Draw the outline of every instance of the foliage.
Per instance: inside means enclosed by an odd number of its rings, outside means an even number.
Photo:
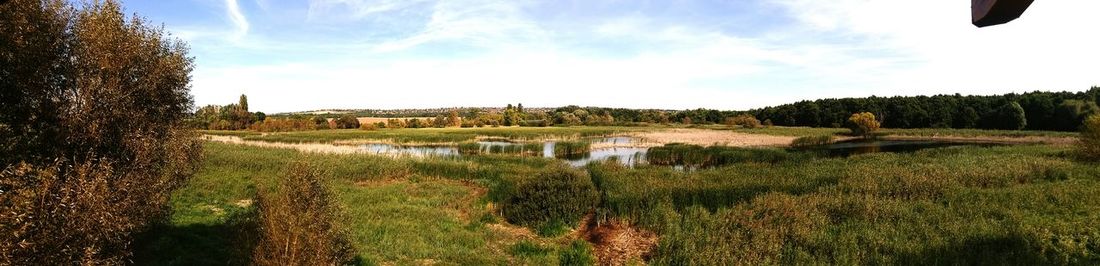
[[[1094,160],[1100,160],[1100,114],[1095,114],[1090,116],[1086,119],[1081,127],[1081,133],[1079,141],[1079,151],[1084,157],[1093,159]]]
[[[1022,109],[1027,124],[1021,129],[1032,130],[1052,130],[1075,131],[1078,124],[1070,124],[1068,129],[1065,121],[1082,118],[1072,112],[1065,112],[1064,107],[1088,109],[1089,102],[1095,102],[1100,94],[1100,87],[1094,87],[1084,92],[1044,92],[1038,91],[1021,94],[1010,94],[986,96],[965,96],[957,94],[952,95],[879,97],[828,99],[806,101],[746,111],[761,119],[772,120],[776,125],[787,126],[825,126],[835,124],[843,124],[852,113],[871,112],[883,119],[882,126],[886,128],[978,128],[987,129],[1010,128],[1002,124],[1000,111],[1001,107],[1016,102]],[[1066,106],[1065,101],[1078,100]],[[1012,117],[1018,113],[1009,113]]]
[[[503,216],[511,223],[535,227],[557,222],[572,225],[577,223],[585,213],[595,206],[598,196],[594,186],[587,173],[562,166],[555,166],[539,173],[532,178],[517,185],[514,190],[509,191],[502,207]]]
[[[725,124],[729,126],[733,126],[737,125],[746,128],[751,129],[761,127],[761,122],[751,115],[747,114],[743,114],[735,117],[727,117],[725,123]]]
[[[1011,130],[1020,130],[1026,128],[1027,120],[1024,109],[1016,102],[1009,102],[999,108],[996,113],[992,123],[994,124],[996,129]]]
[[[262,121],[253,124],[248,128],[251,130],[261,132],[288,132],[293,131],[314,130],[318,129],[316,123],[311,119],[296,117],[291,117],[287,118],[268,118]]]
[[[358,120],[355,116],[349,114],[345,114],[334,120],[335,129],[350,129],[359,128],[360,124]]]
[[[852,114],[848,121],[849,127],[851,130],[853,135],[864,136],[869,136],[879,129],[881,123],[876,119],[874,114],[867,112]]]
[[[1077,131],[1082,124],[1082,123],[1089,115],[1100,113],[1100,108],[1093,101],[1069,100],[1065,100],[1055,111],[1055,117],[1057,120],[1055,123],[1057,130],[1066,131]]]
[[[68,2],[19,0],[0,5],[0,127],[0,265],[124,264],[130,258],[132,239],[168,214],[167,204],[172,191],[184,185],[194,173],[201,155],[201,147],[193,133],[186,129],[184,119],[193,105],[188,91],[193,64],[185,45],[139,17],[125,17],[116,1],[98,1],[73,8]]]
[[[303,162],[298,162],[289,169],[272,189],[258,194],[256,201],[258,212],[258,234],[251,261],[255,265],[341,265],[351,262],[356,254],[348,238],[348,232],[341,227],[342,215],[335,197],[326,183],[327,176],[313,165]]]

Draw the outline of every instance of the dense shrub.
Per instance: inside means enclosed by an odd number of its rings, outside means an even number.
[[[867,112],[853,114],[849,119],[848,122],[853,135],[865,136],[870,136],[876,131],[880,128],[880,122],[876,118],[874,114]]]
[[[295,131],[316,130],[317,128],[316,124],[310,119],[289,117],[291,118],[271,118],[269,117],[262,121],[255,123],[248,128],[251,130],[262,132],[286,132]]]
[[[66,1],[17,0],[0,5],[0,168],[0,265],[21,265],[124,264],[128,261],[134,236],[165,217],[171,192],[182,186],[197,169],[198,158],[202,156],[200,143],[183,121],[193,104],[189,94],[190,74],[193,64],[183,43],[169,38],[159,29],[140,18],[126,18],[115,1],[88,2],[76,10]]]
[[[515,186],[509,193],[503,203],[502,209],[503,215],[509,222],[522,225],[536,227],[549,223],[558,222],[573,225],[577,223],[597,202],[598,195],[590,177],[586,172],[564,166],[556,166],[539,173],[534,177]]]
[[[341,129],[352,129],[359,128],[360,124],[358,120],[354,115],[346,114],[341,116],[333,121],[336,128]]]
[[[1100,114],[1095,114],[1085,119],[1084,123],[1081,127],[1081,133],[1080,137],[1079,150],[1084,157],[1093,159],[1094,160],[1100,160]]]
[[[258,211],[258,237],[252,256],[252,263],[256,265],[342,265],[352,261],[355,255],[354,249],[347,237],[347,231],[341,227],[342,217],[336,199],[326,184],[325,174],[309,164],[300,162],[291,166],[288,172],[283,175],[273,189],[258,194],[256,202]]]
[[[359,129],[364,130],[370,131],[377,130],[379,127],[379,125],[375,123],[362,123],[359,127]]]
[[[761,122],[757,119],[751,115],[746,114],[742,114],[735,117],[726,117],[725,124],[729,126],[741,126],[744,128],[749,128],[749,129],[761,127]]]

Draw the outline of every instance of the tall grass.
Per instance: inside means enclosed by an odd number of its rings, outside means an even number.
[[[682,161],[707,166],[688,172],[657,164],[628,167],[613,162],[585,166],[598,196],[595,215],[599,220],[619,219],[660,234],[660,243],[648,263],[659,265],[802,264],[1098,264],[1100,255],[1100,166],[1075,160],[1069,147],[1034,145],[936,148],[909,153],[878,153],[839,158],[815,157],[774,149],[705,148],[671,144],[656,150],[666,152],[668,164]],[[449,159],[392,158],[364,155],[310,155],[288,150],[208,143],[203,170],[172,199],[172,225],[151,238],[142,265],[173,262],[193,264],[227,261],[234,255],[223,248],[233,246],[234,240],[219,236],[232,231],[233,215],[254,208],[236,206],[237,201],[252,198],[259,188],[271,186],[288,163],[303,160],[330,172],[339,204],[347,207],[345,225],[358,255],[367,263],[552,264],[570,260],[585,250],[560,239],[510,234],[500,209],[516,192],[535,193],[550,191],[524,186],[546,169],[564,165],[548,158],[491,154]]]
[[[718,146],[703,147],[698,145],[680,144],[669,144],[664,146],[648,148],[646,158],[648,163],[654,165],[681,165],[695,167],[710,167],[745,162],[778,163],[798,157],[802,154],[792,154],[782,150],[776,149],[752,148],[742,148]]]
[[[329,178],[322,171],[307,163],[302,162],[293,164],[290,169],[270,191],[258,194],[256,202],[258,210],[258,238],[250,261],[254,265],[341,265],[352,262],[356,253],[348,238],[348,232],[344,227],[343,215],[327,183]]]
[[[739,163],[691,172],[683,172],[652,167],[628,168],[612,164],[595,164],[588,167],[603,197],[599,210],[601,219],[624,219],[662,234],[661,242],[651,262],[658,265],[675,264],[707,265],[750,264],[957,264],[987,263],[1002,264],[1094,264],[1100,262],[1100,219],[1100,168],[1072,160],[1067,149],[1048,146],[1007,146],[990,148],[956,147],[927,150],[909,154],[874,154],[843,158],[810,158],[777,164]]]

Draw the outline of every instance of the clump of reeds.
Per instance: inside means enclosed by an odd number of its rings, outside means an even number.
[[[346,264],[354,259],[355,251],[347,237],[347,232],[341,226],[342,217],[335,198],[326,184],[324,173],[308,164],[299,162],[292,165],[287,173],[283,175],[273,189],[258,194],[257,199],[258,215],[257,219],[258,231],[255,248],[252,253],[252,263],[256,265],[331,265]]]

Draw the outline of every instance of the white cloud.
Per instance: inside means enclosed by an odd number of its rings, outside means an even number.
[[[243,37],[248,33],[250,25],[248,21],[242,12],[238,4],[237,0],[225,0],[226,8],[226,14],[235,27],[235,33],[234,38],[239,39]]]
[[[256,43],[264,36],[250,36],[249,41],[235,43],[234,49],[304,54],[323,52],[329,56],[308,57],[263,65],[233,62],[200,65],[195,74],[194,91],[198,104],[225,103],[247,92],[257,109],[270,112],[326,108],[393,108],[455,106],[492,106],[523,101],[526,106],[558,106],[568,104],[648,108],[695,108],[744,109],[814,98],[955,93],[986,94],[1038,89],[1081,90],[1100,83],[1094,63],[1100,61],[1100,36],[1088,34],[1090,25],[1100,25],[1089,10],[1100,10],[1100,2],[1074,1],[1037,3],[1019,21],[980,30],[969,25],[969,4],[955,1],[921,1],[915,2],[843,0],[825,2],[804,0],[773,2],[788,11],[797,24],[754,37],[656,20],[638,14],[595,19],[598,23],[568,29],[553,28],[527,16],[522,2],[469,0],[399,1],[314,0],[310,4],[310,15],[359,19],[375,16],[400,16],[414,5],[425,8],[418,27],[396,38],[348,44],[318,44],[305,40],[272,40]],[[431,44],[459,44],[439,51]],[[446,56],[467,50],[475,50],[466,56]],[[235,7],[244,27],[246,32],[249,24]],[[273,51],[268,43],[277,43],[281,48]]]

